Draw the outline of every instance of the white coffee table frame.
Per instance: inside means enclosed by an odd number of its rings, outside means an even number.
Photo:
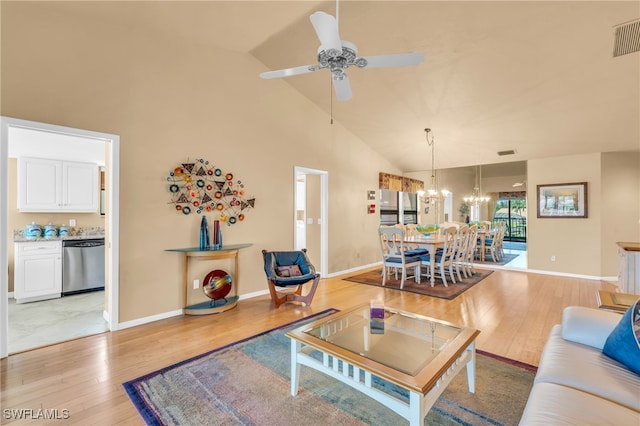
[[[337,316],[346,315],[349,311],[334,314],[315,323],[290,331],[287,335],[291,340],[291,395],[296,396],[299,388],[300,366],[306,366],[323,373],[346,384],[381,403],[409,421],[412,426],[422,425],[425,417],[438,398],[459,372],[466,367],[469,393],[475,393],[475,338],[479,334],[478,330],[463,328],[459,336],[447,345],[443,352],[430,362],[416,375],[412,376],[376,362],[305,333],[313,324],[324,322]],[[409,403],[373,387],[372,377],[377,377],[405,388],[409,393]],[[322,355],[321,361],[311,356],[312,351],[319,351]]]

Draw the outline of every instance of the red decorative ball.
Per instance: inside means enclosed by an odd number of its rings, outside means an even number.
[[[232,286],[232,278],[230,274],[222,270],[213,270],[206,275],[203,281],[203,290],[206,296],[214,300],[221,299],[227,296],[231,290]]]

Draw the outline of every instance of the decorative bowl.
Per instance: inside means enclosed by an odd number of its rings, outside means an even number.
[[[416,230],[420,233],[429,238],[434,236],[438,233],[439,227],[437,224],[426,224],[428,225],[420,226],[416,226]]]
[[[225,298],[229,293],[232,287],[232,278],[230,274],[222,270],[213,270],[207,274],[203,282],[203,290],[206,296],[213,300]]]

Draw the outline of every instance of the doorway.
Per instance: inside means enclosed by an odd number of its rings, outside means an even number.
[[[315,265],[319,273],[324,276],[328,274],[328,172],[296,166],[294,172],[294,250],[308,249],[308,255],[311,263]]]
[[[493,218],[493,222],[504,222],[506,225],[506,230],[504,240],[513,242],[526,243],[527,238],[527,213],[526,198],[522,197],[515,197],[513,198],[502,198],[497,201]]]
[[[105,151],[105,162],[107,173],[107,188],[105,200],[107,215],[105,225],[105,237],[106,257],[105,261],[106,291],[104,316],[108,323],[109,330],[117,330],[119,325],[119,313],[118,296],[119,284],[118,280],[119,214],[119,136],[115,135],[36,122],[6,117],[1,117],[0,140],[0,236],[0,254],[0,300],[0,359],[8,356],[8,234],[8,157],[11,135],[15,134],[17,130],[27,130],[51,135],[55,137],[65,136],[86,141],[100,141],[104,143]]]

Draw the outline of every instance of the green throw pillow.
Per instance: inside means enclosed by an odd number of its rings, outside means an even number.
[[[606,341],[602,351],[604,354],[624,365],[632,371],[640,375],[640,299],[638,299],[625,313],[616,327],[609,336]]]

